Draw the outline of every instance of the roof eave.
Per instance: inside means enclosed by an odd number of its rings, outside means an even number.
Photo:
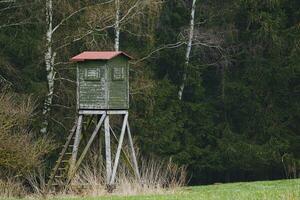
[[[124,52],[120,51],[117,52],[115,52],[115,54],[109,57],[105,58],[80,58],[83,53],[87,53],[86,52],[82,52],[81,54],[75,56],[70,59],[71,62],[81,62],[89,60],[106,60],[104,61],[110,60],[120,55],[122,55],[126,57],[131,60],[132,59],[134,58],[130,56]]]
[[[73,62],[81,62],[89,60],[95,60],[93,61],[98,60],[111,60],[109,59],[97,59],[99,58],[90,59],[92,58],[88,59],[80,59],[74,58],[76,59],[71,58],[70,61]]]

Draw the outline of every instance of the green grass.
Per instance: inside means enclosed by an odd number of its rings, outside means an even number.
[[[151,195],[129,196],[116,196],[94,197],[80,197],[76,198],[64,197],[57,197],[50,200],[54,200],[119,200],[203,200],[269,200],[300,200],[300,178],[295,180],[264,181],[258,182],[244,182],[239,183],[223,184],[204,186],[185,187],[172,194],[158,195]]]

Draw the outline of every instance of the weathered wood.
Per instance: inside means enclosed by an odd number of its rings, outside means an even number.
[[[105,147],[106,163],[106,182],[108,185],[111,177],[111,159],[111,144],[110,137],[109,120],[109,116],[107,115],[105,119],[104,125],[105,133]]]
[[[106,114],[115,115],[124,115],[129,111],[125,110],[110,110],[106,112],[108,113]]]
[[[107,63],[106,63],[104,67],[105,67],[105,86],[106,90],[105,97],[103,98],[107,99],[105,101],[105,108],[108,109],[109,107],[109,101],[108,103],[109,99],[110,93],[109,87],[110,89],[110,80],[109,82],[110,78],[109,71]]]
[[[133,162],[135,174],[139,181],[141,181],[140,173],[139,171],[136,155],[135,153],[133,141],[130,129],[129,123],[127,120],[127,130],[129,142],[129,144],[131,151],[132,162]]]
[[[124,117],[124,119],[121,131],[119,142],[115,158],[115,160],[113,168],[111,177],[110,181],[110,185],[113,185],[115,181],[116,173],[119,162],[119,159],[121,151],[122,146],[125,133],[128,117],[128,113],[126,113]]]
[[[129,91],[128,85],[129,81],[128,72],[129,74],[128,60],[125,58],[120,56],[108,61],[109,77],[108,81],[109,83],[109,99],[108,101],[109,105],[108,109],[124,109],[124,110],[128,109],[129,105],[129,101],[128,97]]]
[[[53,169],[47,184],[46,188],[46,192],[47,194],[54,180],[54,178],[57,172],[60,168],[60,166],[63,160],[64,154],[65,154],[72,139],[76,130],[77,126],[78,120],[76,119],[75,123],[71,130],[66,142],[62,150],[54,168]]]
[[[123,157],[126,163],[129,167],[129,168],[133,174],[134,172],[135,174],[135,170],[131,163],[131,162],[129,158],[123,148],[122,147],[121,152]],[[110,128],[112,135],[118,145],[119,141],[116,135],[110,125]]]
[[[106,111],[100,110],[79,110],[79,114],[86,115],[104,115],[102,114],[106,113]]]
[[[100,110],[79,110],[79,112],[77,113],[84,115],[101,115],[105,113],[109,114],[110,115],[124,115],[129,111],[125,110],[106,110],[108,111]]]
[[[103,163],[102,165],[103,161],[103,154],[102,156],[103,143],[102,134],[99,134],[98,141],[98,151],[99,149],[98,153],[98,157],[99,169],[100,173],[102,173],[103,167]],[[102,129],[102,127],[100,130],[101,133]]]
[[[78,160],[76,160],[75,153],[78,154],[78,148],[80,141],[80,136],[82,127],[83,115],[79,115],[78,119],[77,128],[75,134],[75,139],[73,147],[72,156],[70,161],[70,165],[73,160],[75,156],[75,163],[70,167],[68,176],[66,181],[64,185],[69,186],[69,185],[80,165],[85,157],[93,142],[100,130],[102,124],[104,124],[105,140],[106,167],[106,171],[107,175],[106,182],[109,190],[114,188],[118,166],[120,161],[121,154],[128,165],[130,169],[136,176],[139,181],[141,181],[141,179],[137,161],[130,129],[128,121],[128,111],[120,110],[116,110],[111,112],[102,112],[101,118],[98,121],[97,125]],[[122,125],[121,132],[119,140],[110,126],[110,121],[108,113],[117,114],[125,113]],[[122,148],[126,130],[128,132],[130,151],[131,155],[131,159],[129,159],[126,153]],[[111,144],[110,137],[111,133],[118,144],[115,156],[114,157],[113,168],[112,168],[111,148]],[[100,138],[101,134],[99,134],[99,156],[101,156],[101,146]],[[63,173],[59,173],[55,178],[63,178],[65,177]],[[59,166],[56,170],[59,171],[64,172],[62,167],[58,170]],[[65,146],[69,146],[69,143],[65,145]],[[60,162],[63,162],[62,158]],[[55,173],[53,176],[55,177]]]
[[[73,148],[72,155],[70,162],[69,175],[71,174],[74,169],[77,157],[79,144],[80,143],[81,131],[82,127],[83,115],[79,115],[78,119],[76,132],[75,137],[74,144]]]
[[[109,60],[101,60],[87,61],[81,62],[77,64],[78,75],[78,99],[79,109],[83,110],[104,109],[128,109],[129,105],[129,74],[128,57],[121,55],[113,58]]]
[[[135,163],[129,159],[122,147],[128,120],[129,96],[129,69],[128,60],[131,58],[125,54],[121,54],[107,59],[94,60],[84,59],[77,63],[77,109],[80,116],[80,122],[75,135],[75,139],[73,147],[72,156],[70,162],[70,168],[67,183],[68,185],[75,174],[101,127],[101,124],[104,123],[104,135],[105,151],[106,173],[106,182],[108,186],[114,184],[115,180],[121,153],[131,170],[139,176],[139,173],[137,169],[137,162]],[[81,129],[85,130],[82,124],[82,119],[83,115],[101,115],[95,129],[87,143],[87,144],[78,160],[77,159],[78,150],[80,141],[85,142],[85,141],[79,137],[86,134],[81,134]],[[112,161],[110,122],[109,115],[124,115],[120,137],[119,140],[113,132],[113,135],[118,144],[114,160]],[[99,160],[101,160],[102,150],[104,150],[101,146],[101,135],[99,135]],[[136,162],[135,153],[133,157],[134,157]],[[136,163],[136,167],[132,165]],[[89,122],[87,126],[88,128],[90,123]]]
[[[76,163],[76,164],[69,177],[67,183],[69,184],[71,180],[74,176],[76,172],[83,160],[89,149],[97,134],[98,134],[102,124],[106,116],[106,114],[103,114],[91,136],[89,140],[80,157]]]
[[[106,79],[105,74],[107,69],[106,69],[105,65],[106,61],[95,61],[93,62],[86,62],[80,63],[78,64],[79,72],[79,105],[80,109],[104,109],[106,108],[106,104],[107,98],[105,98],[107,90],[106,85],[107,80]]]
[[[76,81],[77,79],[76,83],[76,87],[77,85],[76,90],[76,99],[77,105],[76,106],[78,112],[79,110],[79,87],[80,89],[79,85],[80,81],[79,83],[79,69],[77,64],[76,71]]]

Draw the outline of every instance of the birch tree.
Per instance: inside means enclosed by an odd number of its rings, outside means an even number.
[[[55,74],[54,69],[54,64],[56,52],[53,52],[52,46],[53,38],[53,4],[52,0],[46,0],[46,23],[47,27],[46,38],[46,51],[44,55],[44,58],[47,76],[48,93],[47,94],[44,103],[43,112],[44,120],[42,124],[41,133],[43,134],[47,133],[48,129],[47,131],[49,121],[48,120],[52,102],[53,101],[54,85]]]
[[[54,86],[56,74],[55,69],[55,62],[56,52],[53,47],[53,36],[54,34],[61,26],[63,24],[73,16],[85,9],[86,9],[86,7],[82,8],[79,9],[71,13],[71,14],[64,18],[58,23],[54,26],[53,23],[53,11],[54,13],[53,4],[53,0],[46,0],[45,9],[46,7],[46,14],[45,12],[46,20],[46,24],[47,30],[45,36],[46,36],[45,47],[44,59],[46,72],[47,76],[47,93],[44,102],[43,110],[42,112],[44,119],[40,132],[44,134],[48,132],[49,117],[53,100],[54,92]]]
[[[114,47],[115,51],[119,51],[120,35],[120,0],[115,0],[116,12],[115,30],[115,43]]]
[[[179,89],[178,93],[178,97],[180,101],[182,98],[183,90],[184,92],[187,77],[187,73],[189,64],[191,50],[192,48],[192,44],[194,32],[194,20],[195,16],[196,0],[193,0],[192,4],[191,13],[190,25],[189,29],[189,33],[187,45],[185,59],[185,61],[182,76],[182,82]]]

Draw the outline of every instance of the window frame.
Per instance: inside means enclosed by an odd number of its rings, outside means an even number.
[[[112,81],[124,81],[125,79],[125,66],[114,66],[112,70]],[[114,73],[117,71],[118,71],[118,74]]]
[[[94,68],[90,67],[89,68],[85,68],[84,71],[84,80],[87,81],[100,81],[101,79],[101,72],[100,72],[101,70],[99,68],[93,67]],[[94,70],[96,75],[94,76],[89,75],[89,70]]]

